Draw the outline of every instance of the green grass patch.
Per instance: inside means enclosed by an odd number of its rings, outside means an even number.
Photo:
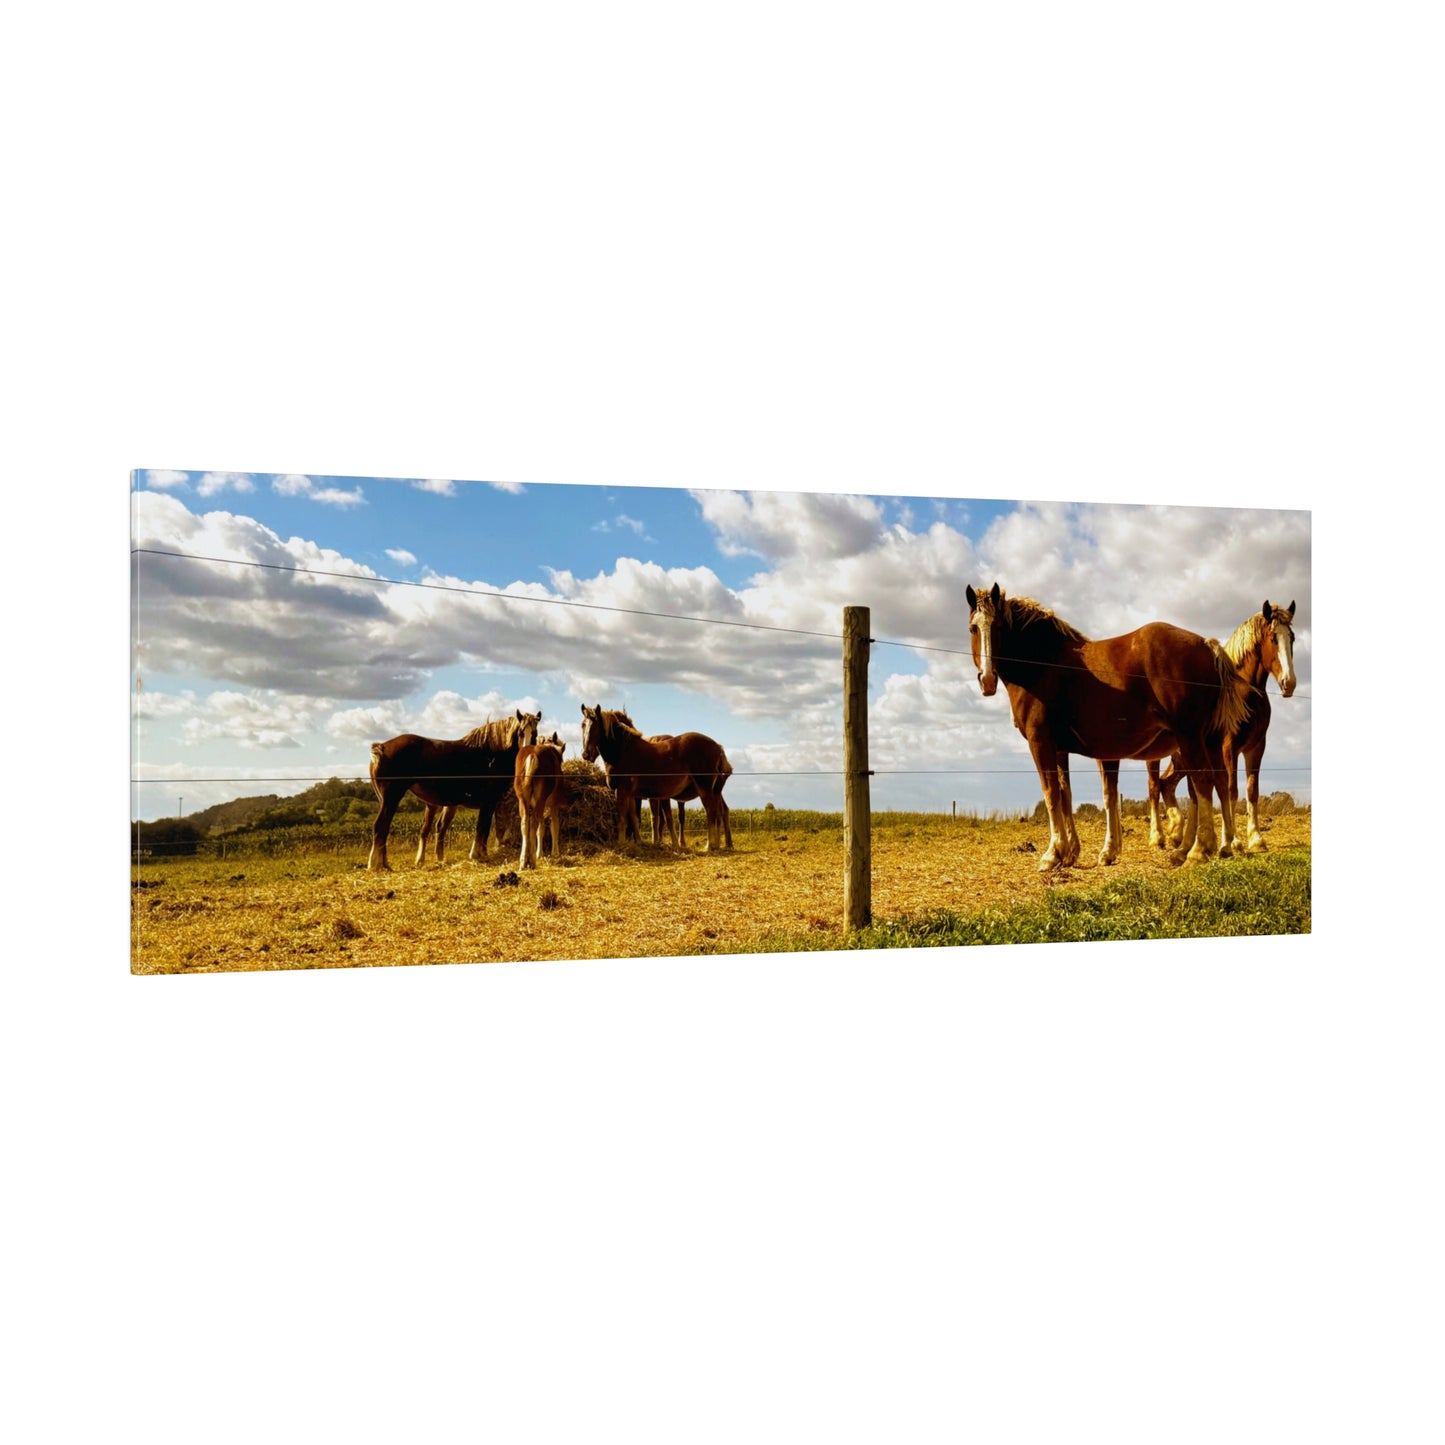
[[[771,952],[1163,939],[1189,937],[1223,937],[1309,933],[1311,929],[1311,872],[1309,847],[1297,847],[1287,852],[1215,862],[1158,877],[1121,877],[1091,889],[1052,892],[1042,899],[1002,908],[936,910],[925,914],[878,921],[850,935],[790,931],[769,934],[744,951]]]

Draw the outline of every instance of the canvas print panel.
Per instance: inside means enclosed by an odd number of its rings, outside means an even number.
[[[1310,912],[1310,513],[1295,511],[261,474],[150,469],[132,474],[132,971],[150,973],[1308,932]],[[843,705],[847,669],[857,678],[862,733]],[[851,609],[866,628],[850,657],[844,618]]]

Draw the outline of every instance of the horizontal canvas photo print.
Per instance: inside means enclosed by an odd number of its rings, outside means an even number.
[[[1308,511],[993,499],[145,469],[132,472],[131,972],[155,974],[1291,934],[1311,931],[1311,519]]]

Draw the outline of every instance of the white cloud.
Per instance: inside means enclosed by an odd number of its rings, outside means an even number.
[[[310,493],[313,485],[310,477],[302,474],[286,474],[273,477],[272,482],[272,487],[277,493],[288,496],[305,495]]]
[[[455,496],[455,482],[451,479],[417,479],[412,481],[411,485],[417,489],[442,496]]]
[[[1020,506],[975,541],[941,519],[921,531],[884,520],[868,499],[757,498],[733,498],[714,508],[711,526],[771,556],[744,587],[730,588],[707,566],[668,568],[626,557],[591,578],[558,569],[543,584],[437,575],[434,587],[407,587],[144,559],[146,670],[213,679],[254,694],[325,699],[325,717],[271,703],[243,714],[208,708],[191,736],[245,736],[254,747],[282,746],[307,726],[347,747],[408,731],[451,737],[524,701],[497,694],[422,693],[437,670],[462,665],[537,677],[577,701],[622,706],[629,688],[675,688],[731,715],[729,745],[805,772],[839,752],[841,610],[854,603],[869,606],[874,637],[870,741],[879,775],[877,806],[900,806],[904,790],[956,789],[961,808],[1007,787],[1018,800],[1038,786],[1004,698],[982,699],[968,654],[963,589],[999,581],[1010,593],[1035,596],[1092,636],[1109,636],[1158,616],[1221,637],[1269,598],[1300,601],[1296,654],[1302,693],[1309,692],[1310,530],[1308,514],[1042,504]],[[301,538],[283,539],[253,520],[223,512],[193,513],[173,495],[136,493],[139,544],[373,576],[362,564]],[[1267,765],[1309,764],[1310,711],[1306,699],[1275,701]],[[1007,770],[930,782],[926,770],[976,767]],[[774,632],[677,620],[686,616],[799,630]],[[648,707],[644,730],[676,730],[678,722]],[[1090,796],[1091,767],[1075,776],[1081,801]],[[910,653],[889,641],[945,650]],[[1307,773],[1291,788],[1307,796]]]
[[[333,712],[324,724],[326,733],[339,740],[361,742],[379,741],[408,732],[436,738],[458,738],[491,719],[509,717],[518,709],[532,714],[541,710],[534,696],[511,697],[494,690],[473,698],[466,698],[452,690],[443,689],[431,694],[419,705],[397,702],[376,707],[346,709]]]
[[[315,490],[310,494],[312,499],[319,503],[345,508],[363,504],[367,500],[359,487],[349,491],[333,487]]]
[[[396,549],[386,549],[385,554],[402,566],[412,567],[416,565],[418,560],[414,554],[405,549],[398,548]]]
[[[859,555],[875,543],[884,526],[881,510],[873,499],[861,496],[758,492],[695,491],[690,494],[698,502],[705,520],[714,530],[719,548],[727,556],[756,555],[770,561],[800,555],[819,561]]]
[[[254,492],[254,483],[250,474],[231,472],[206,472],[197,483],[197,493],[203,497],[209,497],[228,490],[244,493]]]
[[[491,482],[487,484],[498,490],[511,494],[518,494],[526,490],[524,484],[515,481],[504,480]]]
[[[165,489],[176,487],[184,487],[188,485],[188,474],[183,471],[161,469],[144,471],[143,475],[147,485],[154,488]]]
[[[222,739],[247,750],[301,747],[301,738],[313,732],[333,705],[326,699],[280,694],[270,690],[237,691],[221,690],[192,701],[180,733],[184,743],[193,746]]]

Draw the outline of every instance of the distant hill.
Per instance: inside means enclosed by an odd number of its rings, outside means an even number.
[[[350,781],[334,778],[313,785],[294,795],[264,794],[235,799],[189,814],[185,819],[204,836],[215,836],[258,826],[275,826],[323,817],[329,822],[348,812],[374,815],[376,803],[374,791],[368,781]],[[402,807],[421,806],[410,795]]]

